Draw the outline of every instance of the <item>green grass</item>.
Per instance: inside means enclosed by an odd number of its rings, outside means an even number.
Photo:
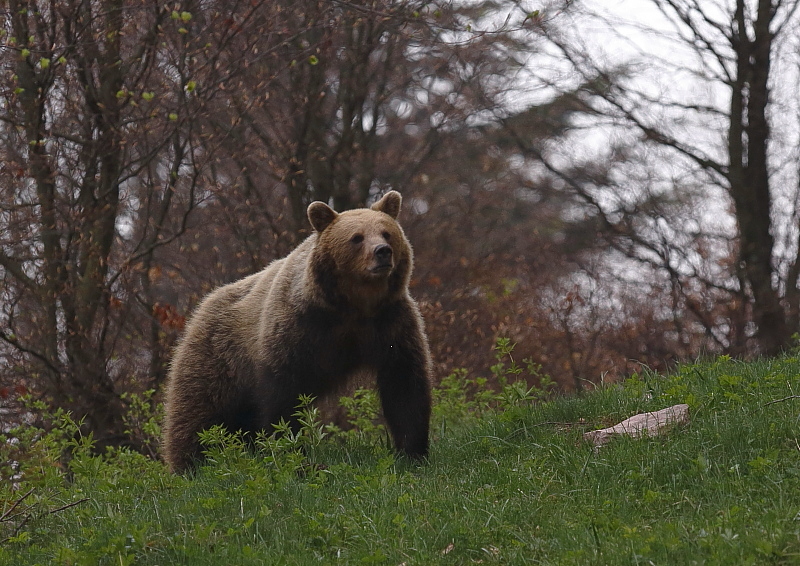
[[[745,363],[726,359],[683,366],[668,377],[645,372],[621,384],[571,398],[477,412],[474,418],[456,417],[458,404],[442,402],[435,418],[431,459],[425,466],[394,458],[377,436],[350,435],[344,444],[328,437],[312,444],[304,458],[293,452],[255,457],[231,441],[215,449],[213,462],[191,478],[169,476],[161,465],[134,454],[122,453],[103,459],[78,453],[71,465],[72,480],[66,484],[59,469],[43,469],[34,491],[19,508],[29,505],[29,521],[0,547],[0,564],[220,564],[577,564],[800,564],[800,398],[791,397],[800,389],[800,361],[794,357]],[[690,404],[692,422],[658,438],[618,439],[596,451],[582,440],[582,432],[612,424],[641,411],[656,410],[682,401]],[[28,486],[25,482],[18,492],[0,491],[6,511]],[[20,526],[11,520],[0,523],[0,541]]]

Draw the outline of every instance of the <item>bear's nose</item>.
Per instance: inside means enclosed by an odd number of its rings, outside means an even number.
[[[375,248],[374,253],[377,259],[382,263],[389,262],[392,256],[392,249],[390,245],[386,244],[380,244]]]

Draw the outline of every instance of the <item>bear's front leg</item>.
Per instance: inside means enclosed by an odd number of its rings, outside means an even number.
[[[429,378],[429,362],[424,338],[420,337],[415,340],[411,340],[406,344],[389,344],[390,354],[378,370],[377,381],[384,416],[397,450],[413,458],[422,458],[427,456],[429,447],[429,426],[431,411],[431,398]]]

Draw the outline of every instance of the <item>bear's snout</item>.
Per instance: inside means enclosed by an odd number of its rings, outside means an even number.
[[[383,243],[374,248],[374,255],[376,262],[376,270],[380,270],[392,267],[392,261],[393,251],[391,245]]]
[[[392,249],[390,245],[386,244],[382,244],[377,246],[374,252],[376,257],[380,260],[384,260],[385,261],[391,259],[392,255]]]

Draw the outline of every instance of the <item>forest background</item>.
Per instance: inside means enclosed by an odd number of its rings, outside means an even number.
[[[24,393],[84,417],[100,446],[130,442],[123,419],[131,393],[161,388],[171,350],[193,306],[208,290],[256,271],[285,254],[309,233],[304,208],[316,199],[342,210],[367,204],[390,187],[404,193],[403,225],[414,247],[416,264],[412,292],[422,305],[439,380],[458,366],[475,373],[490,365],[498,336],[517,342],[516,357],[529,359],[568,391],[616,378],[642,363],[655,369],[704,354],[773,355],[792,345],[800,326],[800,184],[798,0],[649,0],[630,3],[480,0],[462,2],[257,0],[162,3],[145,0],[3,1],[0,36],[0,411],[12,421]],[[614,15],[627,6],[636,17],[628,21]]]

